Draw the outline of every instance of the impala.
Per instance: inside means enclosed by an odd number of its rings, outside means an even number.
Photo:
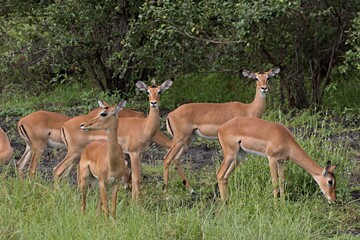
[[[109,211],[108,207],[107,192],[107,188],[108,184],[112,183],[112,201],[110,213],[112,217],[115,217],[117,198],[120,183],[121,179],[126,186],[129,182],[130,178],[130,171],[125,161],[122,147],[117,143],[118,118],[118,114],[124,107],[127,101],[123,100],[114,107],[107,107],[100,101],[98,102],[101,108],[95,117],[83,122],[79,127],[84,131],[105,130],[107,138],[107,140],[96,140],[92,141],[86,146],[81,155],[78,171],[78,178],[79,186],[82,192],[82,197],[81,208],[84,213],[86,206],[87,180],[97,180],[99,184],[100,194],[98,209],[99,211],[101,204],[103,212],[107,215]]]
[[[60,136],[60,128],[64,122],[70,119],[70,117],[59,113],[44,111],[38,111],[30,114],[20,119],[18,123],[18,131],[21,137],[25,140],[26,144],[26,148],[21,158],[17,163],[17,167],[20,177],[24,176],[23,170],[28,162],[30,161],[29,171],[30,177],[35,175],[38,162],[42,154],[47,146],[62,148],[65,148]]]
[[[268,86],[267,82],[269,77],[272,77],[279,73],[280,69],[276,68],[268,71],[255,73],[244,70],[243,75],[249,78],[256,79],[256,92],[255,97],[252,103],[246,104],[238,102],[218,103],[194,103],[184,104],[168,114],[166,124],[168,132],[173,136],[172,145],[164,159],[164,190],[167,190],[169,174],[169,167],[174,158],[178,166],[181,165],[179,160],[180,158],[195,140],[198,136],[210,139],[216,139],[219,126],[220,126],[229,120],[235,117],[261,117],[264,111],[266,102],[265,97],[268,90]],[[194,192],[184,175],[183,180],[183,185],[193,193]]]
[[[59,129],[62,141],[63,141],[67,149],[67,153],[63,160],[53,169],[55,178],[60,178],[64,175],[65,171],[69,172],[74,164],[79,162],[82,151],[87,145],[91,140],[98,139],[106,139],[106,135],[105,131],[96,131],[86,132],[82,131],[79,127],[81,123],[93,118],[98,114],[100,108],[97,108],[85,115],[77,116],[63,123]],[[118,118],[130,117],[144,117],[144,113],[133,111],[128,109],[124,109],[117,114]],[[103,104],[107,106],[104,102]]]
[[[172,86],[172,80],[167,80],[158,87],[153,79],[151,87],[140,81],[135,84],[139,90],[147,93],[150,107],[149,113],[146,118],[137,118],[131,117],[122,119],[120,123],[122,125],[118,130],[118,141],[125,151],[130,155],[132,175],[131,174],[132,182],[132,198],[136,200],[139,196],[140,192],[140,183],[141,165],[142,153],[148,146],[151,140],[159,128],[160,119],[159,114],[159,106],[160,94]],[[181,171],[179,171],[180,175]]]
[[[325,168],[320,167],[317,163],[313,161],[299,145],[294,138],[288,129],[281,124],[277,123],[273,123],[257,118],[238,117],[231,120],[222,125],[218,131],[218,136],[222,149],[224,159],[217,173],[217,179],[222,201],[227,199],[227,193],[228,177],[235,168],[237,164],[237,160],[239,161],[245,157],[246,153],[258,154],[267,157],[269,161],[273,187],[273,194],[275,199],[278,194],[278,185],[280,189],[280,197],[284,200],[284,183],[285,179],[284,170],[284,161],[290,159],[311,174],[319,186],[321,190],[329,202],[336,202],[336,194],[335,190],[336,184],[335,178],[333,172],[336,166],[332,165],[329,160]]]
[[[0,163],[3,164],[8,164],[11,159],[13,155],[13,149],[11,148],[9,140],[6,134],[0,126]]]
[[[21,158],[17,163],[17,169],[21,178],[24,174],[23,170],[30,160],[30,176],[35,176],[37,165],[40,158],[46,147],[66,148],[67,146],[62,139],[60,130],[64,123],[73,120],[69,117],[59,113],[44,111],[36,111],[22,118],[18,123],[18,131],[20,135],[26,142],[26,148],[24,153]],[[143,115],[141,113],[125,109],[119,113],[119,117],[136,116]],[[82,133],[79,128],[80,121],[77,125],[75,134]],[[92,117],[97,113],[98,109],[92,110]]]
[[[61,179],[71,170],[73,166],[79,162],[80,157],[83,150],[90,141],[96,139],[106,139],[106,135],[104,131],[97,131],[85,132],[80,129],[79,125],[83,122],[94,117],[98,113],[98,109],[95,109],[88,114],[75,117],[69,120],[64,123],[61,129],[61,137],[63,141],[67,147],[67,153],[63,160],[53,169],[54,177],[57,179]],[[159,126],[154,136],[152,136],[151,141],[152,141],[167,149],[171,147],[171,141],[164,134],[159,131]],[[123,118],[131,117],[142,118],[146,118],[142,112],[138,112],[127,109],[123,109],[118,115],[120,123]],[[119,134],[123,134],[122,132],[118,131]]]

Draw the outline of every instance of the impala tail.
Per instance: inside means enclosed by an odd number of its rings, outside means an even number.
[[[64,127],[61,127],[60,131],[60,135],[62,140],[66,147],[67,149],[68,147],[68,141],[67,141],[65,132]]]
[[[170,122],[169,118],[167,116],[166,121],[166,127],[169,134],[170,132],[170,134],[173,138],[174,135]]]
[[[30,143],[30,139],[25,128],[23,124],[21,124],[21,121],[18,125],[18,131],[20,135],[26,142]]]

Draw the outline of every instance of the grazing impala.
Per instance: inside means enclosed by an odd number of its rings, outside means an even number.
[[[11,159],[13,155],[13,151],[10,145],[9,139],[8,138],[6,134],[0,126],[0,164],[8,164]]]
[[[46,111],[38,111],[30,114],[20,119],[18,123],[18,131],[21,137],[25,140],[26,144],[26,148],[24,153],[21,158],[17,163],[17,167],[20,177],[24,176],[23,170],[28,162],[30,161],[29,171],[30,177],[35,175],[38,162],[42,154],[47,146],[62,148],[65,148],[60,136],[60,128],[64,122],[71,118],[67,116],[59,113],[50,112]]]
[[[210,139],[216,139],[219,126],[220,126],[229,120],[235,117],[261,117],[264,111],[266,102],[265,100],[265,96],[268,91],[268,86],[267,82],[269,77],[272,77],[279,73],[280,69],[276,68],[268,71],[255,73],[244,70],[243,75],[249,78],[256,79],[256,94],[252,103],[246,104],[238,102],[218,103],[194,103],[184,104],[168,114],[166,123],[168,131],[173,137],[173,142],[171,147],[164,160],[164,190],[167,190],[169,174],[169,166],[174,159],[180,165],[179,159],[195,140],[197,136],[198,136]],[[183,183],[186,188],[193,192],[188,181],[183,177]]]
[[[85,132],[80,129],[79,125],[83,122],[94,117],[98,113],[98,109],[95,109],[88,114],[75,117],[69,120],[64,123],[61,129],[61,137],[63,141],[67,147],[67,153],[63,160],[53,169],[54,177],[57,179],[61,179],[71,170],[73,166],[79,162],[80,157],[83,150],[90,141],[96,139],[106,139],[106,135],[104,131],[97,131]],[[150,140],[154,142],[165,148],[170,148],[172,143],[158,128],[155,134]],[[123,121],[121,119],[129,117],[146,118],[142,112],[138,112],[127,109],[124,109],[118,113],[119,121]]]
[[[123,100],[114,107],[107,107],[99,100],[100,109],[95,117],[84,122],[79,126],[83,131],[105,130],[107,136],[107,140],[102,139],[92,141],[86,146],[81,155],[78,171],[78,178],[79,186],[82,192],[82,199],[81,208],[84,213],[86,206],[87,180],[98,180],[100,191],[98,210],[100,210],[100,204],[106,216],[109,212],[107,200],[107,186],[111,183],[113,184],[112,191],[112,203],[110,213],[112,217],[115,217],[117,198],[120,183],[121,179],[126,186],[129,182],[130,178],[130,170],[125,162],[123,149],[118,143],[117,138],[118,122],[118,114],[124,107],[127,101]]]
[[[336,194],[335,190],[336,184],[335,178],[333,172],[336,166],[329,161],[324,169],[311,159],[295,140],[289,130],[281,124],[277,123],[273,123],[257,118],[238,117],[231,120],[219,127],[218,133],[218,137],[223,151],[224,159],[217,173],[217,179],[222,200],[227,200],[227,193],[228,177],[235,168],[238,161],[245,157],[246,153],[251,153],[261,155],[267,157],[269,161],[270,169],[272,179],[274,199],[278,193],[277,185],[280,189],[280,197],[284,199],[284,182],[285,178],[284,171],[284,161],[290,159],[311,174],[319,186],[321,190],[329,202],[336,202]]]

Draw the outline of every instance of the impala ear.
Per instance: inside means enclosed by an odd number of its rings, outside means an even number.
[[[329,172],[334,172],[335,168],[336,170],[336,165],[331,165],[331,166],[328,171]]]
[[[322,175],[324,176],[328,174],[329,172],[333,172],[335,170],[336,166],[337,165],[331,165],[331,161],[328,161],[326,166],[323,171]]]
[[[136,84],[137,88],[141,91],[145,91],[146,92],[148,88],[147,86],[144,82],[140,81],[136,82]]]
[[[101,108],[105,108],[107,104],[105,104],[102,100],[98,99],[98,104]]]
[[[272,77],[276,75],[280,72],[280,68],[274,68],[269,71],[268,72],[268,77]]]
[[[248,77],[246,78],[256,79],[256,77],[255,73],[251,72],[247,70],[243,70],[242,72],[243,76]]]
[[[114,111],[116,115],[124,108],[127,102],[125,101],[127,100],[121,100],[117,105]]]
[[[168,80],[166,80],[160,87],[160,91],[164,91],[168,89],[172,86],[173,82],[174,81]]]

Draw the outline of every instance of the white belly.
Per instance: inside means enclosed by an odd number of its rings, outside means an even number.
[[[57,142],[50,140],[48,140],[48,145],[54,148],[60,148],[64,149],[66,148],[65,144]]]
[[[267,155],[261,152],[256,151],[244,148],[240,143],[240,145],[243,151],[247,152],[245,153],[253,154],[265,157],[267,157]]]

